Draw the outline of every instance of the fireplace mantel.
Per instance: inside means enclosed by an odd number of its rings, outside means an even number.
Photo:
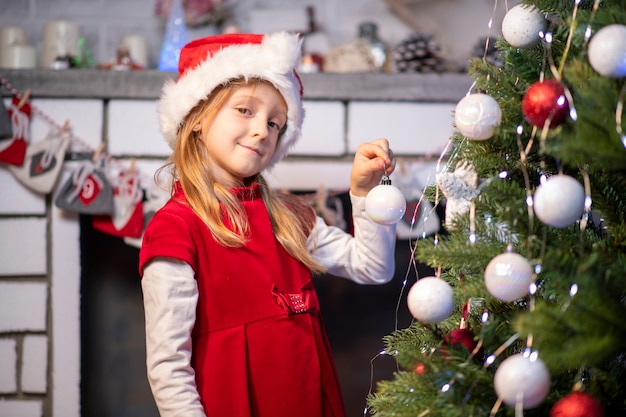
[[[305,100],[348,100],[442,102],[456,102],[466,93],[471,84],[471,79],[465,74],[450,73],[436,74],[341,73],[320,73],[316,74],[301,74],[305,88]],[[128,99],[158,99],[164,80],[175,78],[177,74],[152,70],[136,71],[68,70],[57,71],[41,69],[29,70],[14,70],[0,69],[0,75],[8,81],[20,92],[30,88],[34,98],[41,97]]]

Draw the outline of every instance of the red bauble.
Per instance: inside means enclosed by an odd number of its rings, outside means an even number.
[[[550,126],[556,126],[564,122],[569,112],[569,104],[565,95],[565,91],[561,83],[553,79],[547,79],[549,80],[539,81],[532,84],[527,91],[522,101],[522,111],[529,122],[538,127],[543,127],[546,121],[551,118]]]
[[[588,394],[581,392],[574,392],[562,398],[553,406],[550,412],[550,417],[604,417],[604,409],[598,401]]]
[[[443,338],[446,345],[451,346],[463,346],[467,349],[469,353],[472,353],[478,344],[478,340],[475,340],[475,336],[471,330],[464,328],[458,328],[453,330]],[[444,345],[441,350],[442,355],[446,355],[447,353]],[[479,358],[482,357],[482,348],[475,356]]]

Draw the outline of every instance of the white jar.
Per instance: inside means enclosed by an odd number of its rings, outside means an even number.
[[[4,46],[0,48],[0,68],[21,69],[32,69],[37,67],[36,52],[35,47],[28,45],[23,45],[15,44],[13,45]]]
[[[78,23],[63,19],[47,22],[44,28],[43,41],[42,66],[48,69],[52,63],[56,61],[58,57],[76,57],[78,54],[78,43],[80,36],[80,29]]]

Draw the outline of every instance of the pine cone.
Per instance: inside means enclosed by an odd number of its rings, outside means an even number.
[[[394,68],[396,72],[419,72],[423,73],[430,72],[443,72],[444,66],[443,58],[440,55],[440,45],[434,40],[433,35],[425,33],[413,33],[394,48],[393,52]]]
[[[471,57],[478,58],[482,59],[484,57],[487,62],[495,66],[500,67],[504,66],[504,61],[499,51],[496,47],[496,43],[497,39],[493,37],[488,38],[484,37],[479,39],[473,48]]]

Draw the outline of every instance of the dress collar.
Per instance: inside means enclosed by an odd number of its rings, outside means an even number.
[[[261,197],[261,192],[259,183],[255,181],[249,185],[240,187],[235,187],[231,189],[232,194],[237,196],[240,201],[251,201]],[[184,197],[184,193],[180,181],[176,181],[174,188],[174,197]]]

